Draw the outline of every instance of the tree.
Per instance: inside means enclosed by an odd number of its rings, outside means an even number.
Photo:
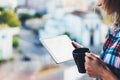
[[[28,19],[32,18],[32,15],[25,13],[21,13],[20,15],[19,13],[19,18],[22,23],[22,25],[25,25],[25,21]]]
[[[0,19],[0,24],[6,24],[10,26],[10,27],[14,27],[22,25],[21,24],[17,16],[13,11],[7,10],[3,10],[2,12],[1,10]]]

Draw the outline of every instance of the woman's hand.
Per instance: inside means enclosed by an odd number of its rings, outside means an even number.
[[[74,41],[72,41],[72,45],[76,48],[82,48],[83,46]]]
[[[100,56],[95,55],[92,53],[86,53],[85,60],[85,65],[86,73],[91,77],[98,78],[102,78],[104,80],[119,80],[110,70],[107,66],[99,57]],[[76,48],[82,48],[83,46],[74,41],[72,41],[72,45]]]
[[[86,74],[87,72],[89,76],[92,77],[101,78],[104,73],[104,70],[108,68],[107,67],[105,63],[98,57],[97,56],[92,54],[93,53],[86,53],[85,60],[85,64]]]
[[[104,62],[97,56],[92,53],[86,53],[85,60],[85,65],[86,73],[91,77],[98,78],[102,78],[104,80],[119,80],[115,77],[116,76],[112,74],[112,73]]]

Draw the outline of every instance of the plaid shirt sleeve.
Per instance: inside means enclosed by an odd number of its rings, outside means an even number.
[[[105,62],[114,74],[119,78],[120,78],[120,26],[116,29],[110,29],[108,35],[108,37],[107,37],[104,45],[103,48],[101,55],[101,59]],[[99,78],[98,78],[95,80],[103,80]]]
[[[109,36],[107,38],[105,43],[103,47],[103,51],[101,55],[101,59],[103,59],[103,61],[109,65],[114,67],[120,69],[120,29],[118,26],[118,28],[114,30],[112,29],[110,29],[109,34]]]

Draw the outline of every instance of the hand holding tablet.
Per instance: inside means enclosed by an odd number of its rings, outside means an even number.
[[[40,39],[40,40],[44,46],[48,51],[52,57],[55,61],[56,63],[60,63],[66,61],[74,59],[73,58],[73,57],[72,53],[75,48],[74,48],[70,39],[67,35],[59,35],[61,36],[51,37],[53,38],[48,38]]]

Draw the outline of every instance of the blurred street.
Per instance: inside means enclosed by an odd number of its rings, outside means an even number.
[[[8,61],[6,62],[1,64],[0,69],[0,80],[67,80],[63,78],[65,78],[65,70],[68,71],[66,70],[74,65],[74,63],[75,62],[71,61],[64,63],[56,65],[55,64],[55,63],[51,57],[48,53],[45,48],[43,48],[41,44],[40,45],[39,40],[36,39],[37,36],[33,34],[33,32],[31,30],[21,29],[20,36],[19,34],[20,38],[20,44],[21,44],[19,48],[22,49],[22,53],[21,54],[19,53],[15,50],[13,51],[14,55],[14,60],[12,61]],[[50,69],[49,66],[47,70],[47,67],[46,70],[43,70],[41,69],[46,67],[51,65],[50,64],[54,65],[52,69],[52,66]],[[77,74],[78,73],[77,71],[77,67],[76,70]],[[80,78],[80,75],[79,76]],[[82,75],[81,76],[82,78]]]
[[[102,49],[102,46],[105,40],[106,35],[109,29],[108,24],[112,22],[106,16],[101,9],[97,8],[94,12],[93,9],[95,3],[96,5],[97,0],[88,0],[90,1],[84,0],[0,0],[0,80],[93,80],[86,74],[82,74],[78,72],[78,69],[76,65],[74,60],[67,61],[59,64],[56,64],[54,60],[50,55],[48,51],[44,47],[40,41],[39,39],[41,38],[45,38],[52,37],[60,35],[67,35],[70,39],[75,41],[79,43],[85,47],[89,48],[92,53],[99,55]]]

